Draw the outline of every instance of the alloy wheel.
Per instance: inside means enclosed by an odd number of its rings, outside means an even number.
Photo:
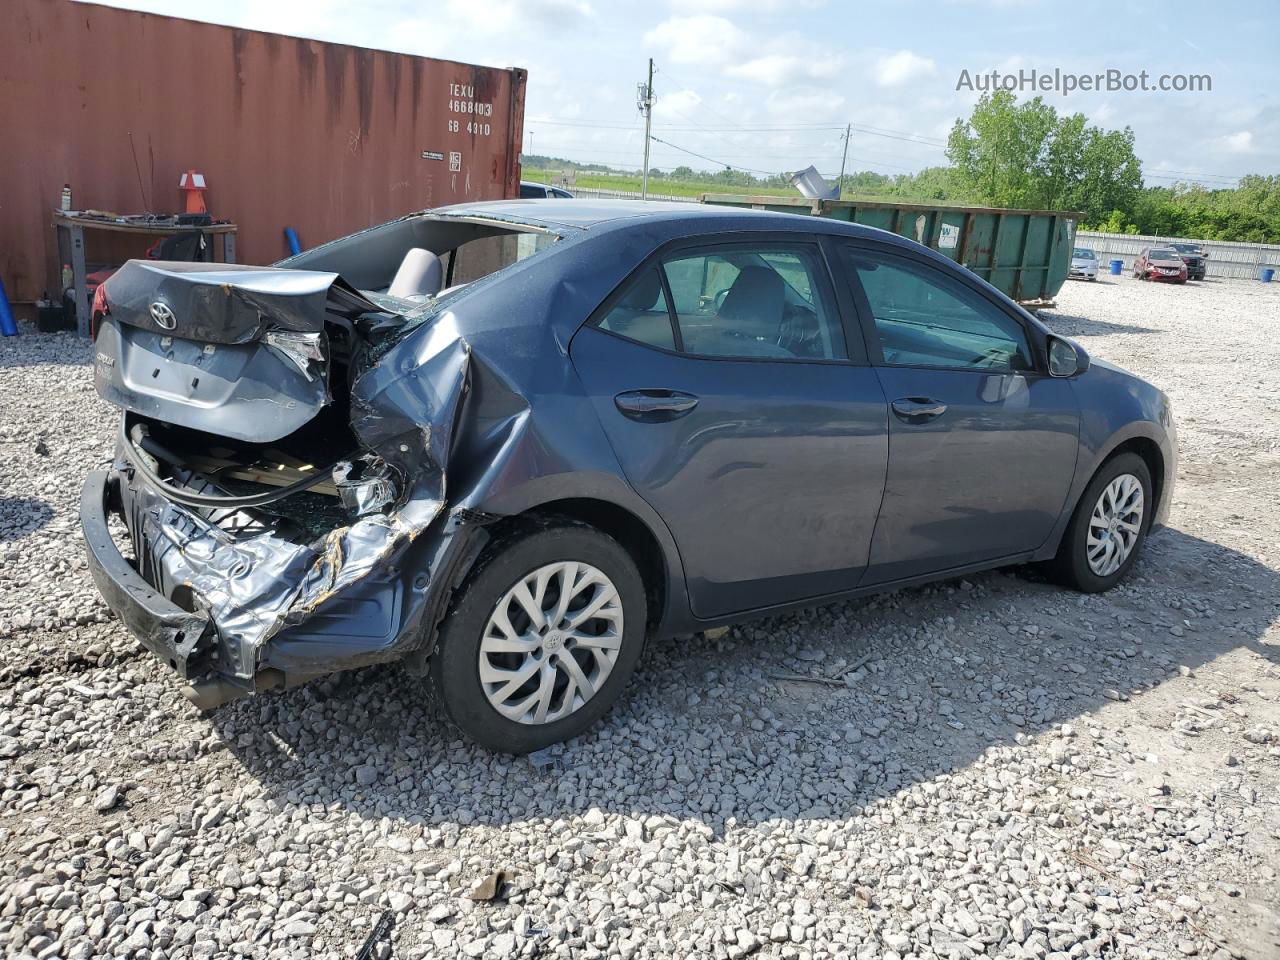
[[[595,696],[611,674],[621,648],[624,624],[622,602],[614,583],[599,568],[581,562],[563,561],[543,565],[522,577],[504,593],[486,622],[479,646],[479,679],[489,704],[506,719],[525,724],[547,724],[567,717]]]
[[[1138,541],[1143,521],[1144,497],[1142,484],[1134,475],[1125,473],[1115,477],[1102,491],[1090,517],[1086,546],[1087,560],[1090,570],[1099,577],[1111,576],[1122,566],[1132,553]]]

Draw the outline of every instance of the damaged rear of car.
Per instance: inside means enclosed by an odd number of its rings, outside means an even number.
[[[418,215],[318,248],[277,267],[132,261],[110,278],[95,301],[95,383],[100,396],[122,410],[115,461],[86,480],[80,512],[93,575],[107,601],[140,640],[185,680],[187,696],[202,708],[343,669],[400,658],[417,648],[443,614],[455,576],[476,558],[491,517],[468,508],[467,490],[449,500],[446,484],[462,410],[477,383],[470,348],[449,308],[485,286],[486,279],[548,248],[561,237],[553,230],[477,217]],[[471,412],[499,414],[473,442],[490,448],[490,468],[503,462],[492,450],[520,449],[513,437],[527,404],[496,378]],[[487,472],[467,476],[471,494],[480,497]]]

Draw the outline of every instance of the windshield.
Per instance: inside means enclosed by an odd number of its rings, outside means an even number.
[[[1073,252],[1073,258],[1090,260],[1095,259],[1095,254],[1091,249],[1085,248],[1075,248]]]
[[[1181,260],[1176,250],[1167,248],[1153,249],[1149,255],[1149,259],[1154,260]]]
[[[1199,245],[1182,243],[1183,244],[1174,244],[1172,245],[1175,250],[1181,253],[1190,254],[1197,254],[1200,252]]]

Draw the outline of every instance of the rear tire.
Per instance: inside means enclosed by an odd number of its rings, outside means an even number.
[[[1124,453],[1110,459],[1100,467],[1082,495],[1061,542],[1058,553],[1049,564],[1049,573],[1060,583],[1086,593],[1102,592],[1116,585],[1128,575],[1142,550],[1156,506],[1153,498],[1150,471],[1145,461],[1135,453]]]
[[[469,738],[494,751],[523,754],[578,735],[599,720],[619,697],[639,661],[645,640],[647,608],[643,582],[632,558],[616,541],[592,527],[567,522],[559,527],[541,528],[500,544],[482,559],[458,591],[430,660],[430,683],[448,718]],[[599,616],[583,613],[599,602]],[[539,624],[529,612],[530,606],[543,622]]]

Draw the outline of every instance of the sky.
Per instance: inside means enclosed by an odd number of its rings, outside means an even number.
[[[652,0],[643,4],[585,0],[204,0],[108,0],[112,5],[331,41],[528,71],[524,151],[638,170],[643,159],[643,121],[634,102],[650,56],[655,60],[653,135],[651,166],[711,169],[727,165],[765,175],[813,165],[830,177],[840,169],[845,124],[853,124],[847,168],[895,175],[945,163],[945,140],[956,117],[968,115],[980,94],[978,75],[1032,70],[1092,75],[1110,70],[1151,75],[1209,75],[1211,91],[1042,93],[1061,113],[1083,112],[1096,126],[1132,128],[1148,186],[1189,180],[1220,187],[1247,173],[1280,174],[1280,71],[1275,38],[1276,6],[1268,1],[1150,4],[1065,0]]]

